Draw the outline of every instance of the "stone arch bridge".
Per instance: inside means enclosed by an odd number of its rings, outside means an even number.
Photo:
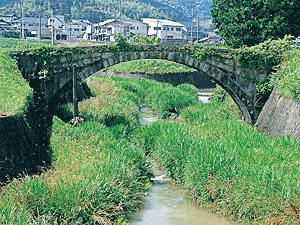
[[[229,59],[223,60],[216,56],[212,56],[204,60],[200,60],[196,57],[183,52],[178,47],[178,52],[175,47],[171,52],[168,48],[160,46],[153,46],[147,50],[131,51],[114,50],[103,52],[98,52],[92,47],[80,47],[86,49],[85,53],[69,54],[64,55],[60,54],[54,55],[46,61],[41,62],[32,54],[28,51],[18,52],[13,52],[14,57],[16,58],[23,77],[28,80],[30,85],[36,93],[40,93],[38,98],[43,100],[43,104],[46,109],[51,100],[64,86],[73,81],[73,72],[74,70],[79,84],[99,70],[124,62],[142,59],[159,59],[171,61],[182,64],[195,69],[209,77],[227,91],[239,107],[246,122],[253,123],[258,115],[255,109],[256,100],[255,89],[256,85],[267,77],[267,69],[263,68],[256,68],[249,66],[241,65],[239,61],[235,59]],[[229,53],[226,50],[219,49],[220,53],[225,55]],[[47,74],[51,75],[47,80]],[[190,84],[194,83],[191,79]]]

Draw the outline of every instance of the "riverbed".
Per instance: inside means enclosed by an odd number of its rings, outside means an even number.
[[[129,223],[135,225],[214,225],[212,224],[221,225],[227,225],[232,224],[224,219],[208,212],[194,205],[184,197],[184,190],[180,188],[171,182],[171,179],[166,176],[163,171],[159,170],[157,165],[153,161],[153,173],[155,177],[152,181],[152,187],[150,192],[147,196],[143,208],[139,211],[129,215]],[[159,119],[152,114],[143,103],[140,113],[140,124],[144,125],[155,122]]]

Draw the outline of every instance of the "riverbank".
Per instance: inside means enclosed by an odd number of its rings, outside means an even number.
[[[137,136],[136,143],[143,146],[162,166],[171,178],[186,190],[187,194],[193,202],[202,206],[211,211],[241,223],[276,224],[280,223],[289,224],[299,224],[299,191],[300,181],[299,176],[300,164],[299,159],[300,155],[299,151],[300,143],[299,139],[292,139],[288,136],[278,137],[268,137],[237,118],[237,114],[233,114],[235,106],[227,99],[224,104],[214,102],[208,105],[201,104],[183,109],[178,120],[161,121],[146,127],[142,127],[136,131]]]
[[[175,88],[166,83],[159,83],[142,79],[134,80],[118,77],[104,78],[100,76],[93,76],[86,80],[95,96],[79,104],[80,116],[86,120],[73,127],[54,116],[51,141],[53,167],[36,176],[26,176],[21,179],[16,179],[1,189],[0,202],[0,224],[68,224],[73,223],[84,224],[107,223],[126,224],[127,214],[141,207],[144,200],[144,194],[150,190],[149,180],[153,175],[150,160],[155,159],[176,183],[184,188],[191,201],[204,207],[211,211],[242,223],[277,224],[275,223],[299,224],[300,199],[299,194],[299,155],[299,139],[292,139],[286,136],[273,138],[259,133],[252,127],[241,121],[239,111],[231,99],[222,92],[215,96],[216,101],[210,104],[200,104],[197,99],[197,89],[189,84],[180,85]],[[139,126],[138,114],[143,101],[160,120],[149,126]],[[72,104],[60,106],[66,117],[72,117]]]

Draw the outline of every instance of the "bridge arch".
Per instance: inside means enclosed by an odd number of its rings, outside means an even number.
[[[73,67],[75,70],[79,84],[87,78],[100,70],[120,63],[142,59],[160,59],[175,62],[193,68],[202,73],[208,76],[217,83],[225,90],[229,93],[238,106],[246,122],[253,123],[258,115],[256,115],[255,104],[256,100],[255,93],[255,86],[267,76],[266,70],[250,67],[241,66],[237,60],[233,59],[223,60],[217,57],[213,56],[204,60],[200,60],[196,57],[179,51],[168,51],[161,47],[147,51],[125,52],[103,52],[88,54],[62,56],[58,56],[48,62],[44,62],[44,64],[40,64],[36,62],[33,56],[19,54],[17,58],[19,63],[19,67],[24,78],[43,73],[47,68],[47,72],[52,74],[52,79],[49,80],[37,79],[30,86],[37,92],[44,93],[44,101],[49,103],[52,97],[62,88],[73,79]],[[226,50],[222,52],[226,55]],[[192,80],[190,83],[193,84]]]

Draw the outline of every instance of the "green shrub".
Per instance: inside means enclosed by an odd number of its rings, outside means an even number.
[[[170,113],[177,113],[177,114],[184,108],[198,103],[197,98],[194,96],[190,94],[180,90],[173,87],[166,87],[168,88],[160,89],[151,89],[151,91],[148,96],[146,96],[145,100],[145,104],[152,110],[154,111],[161,112],[162,117],[165,118]]]
[[[188,93],[193,95],[197,95],[197,94],[199,91],[194,85],[190,84],[183,84],[179,85],[176,87],[183,91],[188,92]]]

